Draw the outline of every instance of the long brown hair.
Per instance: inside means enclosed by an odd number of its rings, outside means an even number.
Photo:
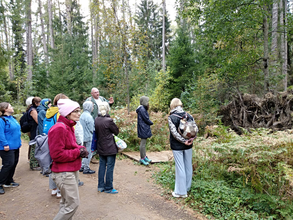
[[[68,97],[64,94],[62,93],[57,94],[54,98],[53,103],[54,106],[57,106],[57,103],[59,99],[69,99],[69,97]]]
[[[4,115],[5,111],[9,106],[10,103],[6,102],[1,102],[0,105],[0,116]]]

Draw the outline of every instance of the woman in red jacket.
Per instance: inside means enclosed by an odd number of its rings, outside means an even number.
[[[88,153],[84,147],[77,144],[73,127],[79,119],[80,115],[80,107],[78,103],[68,99],[60,99],[57,104],[60,115],[56,124],[49,130],[48,137],[49,150],[53,161],[51,170],[52,170],[51,177],[60,190],[61,196],[60,207],[59,211],[53,220],[58,220],[71,219],[75,213],[79,205],[78,177],[81,164],[81,158],[87,157]]]

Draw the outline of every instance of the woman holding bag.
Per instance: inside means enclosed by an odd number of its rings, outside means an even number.
[[[118,136],[119,129],[112,119],[108,114],[109,110],[109,106],[107,102],[102,102],[99,106],[99,113],[95,120],[95,131],[97,138],[97,152],[99,155],[100,161],[99,165],[98,178],[98,191],[113,194],[119,193],[116,189],[113,188],[113,173],[115,164],[116,154],[119,152],[115,143],[113,134]]]

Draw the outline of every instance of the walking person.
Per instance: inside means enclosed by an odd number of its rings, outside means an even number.
[[[84,136],[83,144],[86,148],[89,153],[89,154],[88,158],[83,158],[82,161],[82,165],[80,171],[81,172],[83,172],[83,174],[93,174],[96,172],[90,169],[90,163],[92,155],[91,150],[92,141],[94,129],[94,121],[91,115],[91,113],[93,110],[93,102],[89,101],[85,101],[83,104],[83,112],[80,117],[80,122],[83,128],[83,138]]]
[[[147,166],[151,161],[146,155],[146,146],[147,138],[150,138],[152,135],[150,126],[154,124],[153,123],[149,118],[148,110],[149,108],[149,97],[143,95],[140,99],[140,106],[136,109],[137,117],[137,133],[139,138],[141,138],[141,141],[139,149],[140,149],[140,154],[141,160],[140,158],[140,163]]]
[[[118,136],[119,129],[112,119],[108,114],[109,110],[109,106],[107,102],[104,102],[99,105],[100,112],[95,120],[95,131],[97,138],[97,153],[99,154],[100,164],[99,162],[98,181],[98,191],[113,194],[115,194],[119,192],[113,188],[113,175],[116,157],[118,150],[115,143],[113,134]]]
[[[173,154],[175,162],[175,188],[171,195],[174,197],[180,197],[185,198],[187,197],[187,193],[190,189],[192,180],[192,172],[193,174],[192,165],[192,154],[193,150],[192,149],[193,139],[186,139],[179,134],[178,129],[180,122],[180,117],[186,116],[186,112],[183,109],[181,100],[177,98],[171,99],[170,108],[170,116],[168,117],[168,121],[170,132],[170,144]],[[194,121],[193,117],[189,114],[187,114],[188,118],[188,121]],[[196,130],[198,131],[197,125]]]
[[[60,115],[57,122],[49,131],[48,136],[48,140],[50,152],[53,161],[51,170],[52,170],[51,177],[60,190],[61,196],[59,211],[53,220],[61,220],[72,219],[72,217],[75,213],[80,203],[78,186],[79,172],[78,172],[81,166],[81,158],[87,157],[88,155],[86,148],[77,144],[73,128],[80,117],[80,108],[78,103],[68,99],[59,99],[58,103],[57,103]]]
[[[19,160],[19,150],[21,146],[21,137],[20,126],[16,119],[12,115],[14,111],[13,107],[8,102],[2,102],[0,105],[0,156],[2,160],[2,167],[0,173],[0,194],[4,194],[5,192],[3,187],[16,187],[20,185],[13,180],[15,170]]]

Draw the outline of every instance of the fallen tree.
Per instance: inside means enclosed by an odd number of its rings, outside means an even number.
[[[229,104],[220,108],[218,115],[222,117],[222,122],[225,126],[229,126],[238,134],[242,134],[242,128],[246,129],[250,132],[249,128],[260,128],[262,127],[272,129],[273,131],[291,129],[292,127],[293,96],[293,91],[280,92],[275,94],[272,92],[267,93],[262,99],[253,94],[241,94],[239,91],[237,94]]]

